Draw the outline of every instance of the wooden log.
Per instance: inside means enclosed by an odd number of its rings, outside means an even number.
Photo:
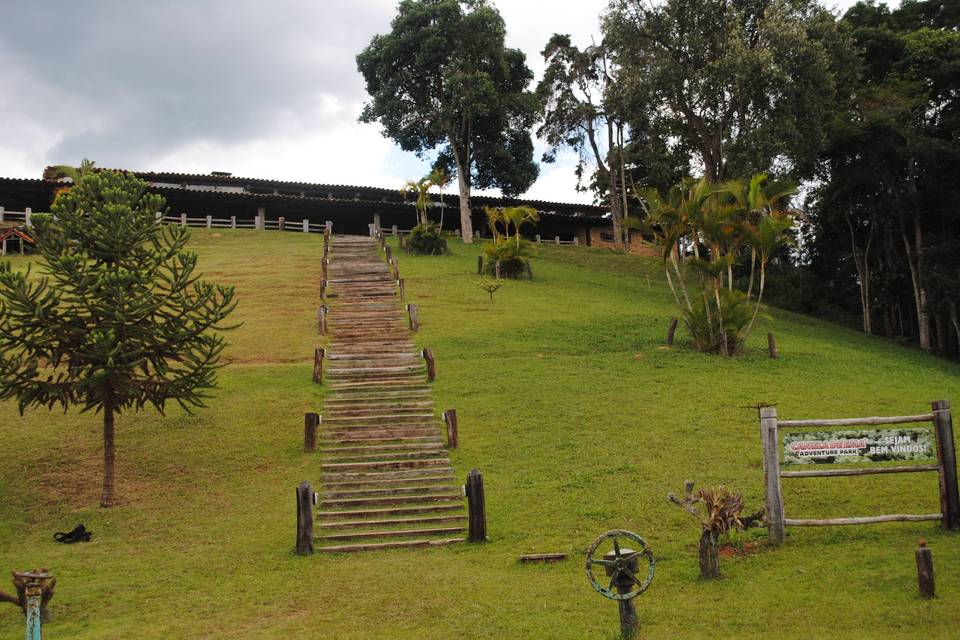
[[[458,447],[458,421],[456,409],[449,409],[443,413],[443,418],[447,428],[447,436],[448,448],[455,449]]]
[[[418,305],[411,303],[407,304],[407,308],[409,319],[409,324],[410,330],[415,332],[419,330],[419,326]]]
[[[323,347],[315,349],[315,356],[313,372],[313,381],[318,384],[322,384],[323,370],[323,360],[325,355],[325,351]]]
[[[436,374],[435,358],[430,348],[424,348],[422,351],[422,356],[425,360],[427,371],[427,379],[429,383],[435,380]]]
[[[880,474],[939,471],[939,465],[912,465],[910,466],[900,466],[852,469],[832,469],[801,471],[781,471],[781,478],[820,477],[851,476],[856,476]]]
[[[320,299],[324,301],[326,300],[326,290],[328,282],[326,278],[322,278],[320,284]]]
[[[465,488],[468,504],[468,518],[469,522],[468,537],[468,542],[482,542],[487,540],[486,527],[485,498],[482,474],[476,469],[472,469],[467,475]]]
[[[527,554],[519,556],[519,562],[524,563],[543,563],[558,562],[566,559],[567,555],[559,552],[557,553]]]
[[[876,516],[818,519],[801,519],[787,518],[783,520],[786,526],[833,526],[870,524],[890,522],[916,522],[940,520],[942,514],[889,514]]]
[[[780,469],[778,443],[778,424],[776,407],[766,406],[759,409],[765,485],[765,518],[768,530],[768,540],[771,545],[778,546],[784,543],[784,529],[785,525],[780,477]]]
[[[774,359],[779,358],[779,352],[774,334],[772,332],[768,332],[768,352],[769,358]]]
[[[405,284],[404,279],[401,278],[397,280],[397,284],[400,301],[402,303],[405,298]]]
[[[918,587],[921,598],[928,599],[935,597],[935,579],[932,555],[932,551],[926,546],[925,540],[921,537],[918,547],[915,552],[915,558],[917,567],[918,581]]]
[[[304,449],[307,453],[316,451],[318,440],[318,430],[320,421],[320,417],[317,413],[307,412],[304,418]]]
[[[905,423],[933,422],[934,417],[933,413],[909,416],[869,417],[860,418],[830,419],[787,420],[778,421],[779,427],[839,426],[870,425],[898,424]]]
[[[677,328],[678,322],[678,318],[672,317],[669,324],[668,329],[666,341],[666,346],[673,346],[674,342],[675,334]]]
[[[477,273],[478,275],[482,275],[483,271],[483,256],[478,254],[477,259]]]
[[[318,330],[321,335],[326,335],[327,331],[327,305],[320,305],[318,308]]]
[[[310,484],[303,480],[296,489],[297,511],[297,522],[296,555],[310,555],[314,553],[313,542],[313,515],[314,493]]]
[[[958,485],[956,454],[951,415],[950,404],[949,400],[939,400],[932,403],[936,438],[939,470],[939,482],[941,509],[943,516],[942,527],[947,530],[960,530],[960,491]]]

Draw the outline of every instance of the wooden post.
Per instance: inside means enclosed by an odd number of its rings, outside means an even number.
[[[32,223],[32,209],[29,207],[25,207],[25,226],[29,228],[33,226]],[[21,244],[22,246],[22,241]]]
[[[666,341],[666,346],[673,346],[676,329],[678,324],[678,320],[676,317],[672,317],[669,324]]]
[[[560,238],[559,236],[555,236],[555,244],[558,245],[560,244]]]
[[[181,226],[187,226],[187,215],[186,213],[182,213],[180,217],[181,219]]]
[[[211,230],[212,226],[212,215],[206,215],[206,228]]]
[[[231,218],[230,219],[231,229],[235,229],[237,228],[236,223],[236,216],[234,215],[229,217]]]
[[[374,226],[377,233],[379,233],[379,232],[381,228],[381,217],[379,213],[375,213],[373,217]]]
[[[541,238],[540,234],[536,234],[535,236],[535,240],[537,244],[540,244],[541,242]]]
[[[477,273],[478,275],[482,275],[483,271],[483,256],[478,254],[477,259]]]
[[[0,207],[0,222],[2,222],[4,221],[4,217],[5,207],[1,206]]]
[[[392,260],[392,248],[388,246],[388,247],[385,248],[385,258],[389,266]]]
[[[960,530],[960,492],[958,488],[956,453],[953,434],[951,410],[949,400],[939,400],[932,403],[938,456],[940,496],[943,530]]]
[[[402,303],[405,297],[405,283],[403,278],[397,280],[397,284],[400,301]]]
[[[318,429],[320,421],[320,417],[317,413],[307,412],[304,418],[304,449],[307,453],[316,451],[318,440]]]
[[[771,545],[778,546],[784,542],[785,530],[784,515],[781,486],[779,454],[779,444],[776,406],[760,407],[760,422],[765,484],[765,518],[768,530],[768,540]]]
[[[309,220],[307,219],[303,219],[302,222],[302,231],[305,233],[309,233]]]
[[[322,277],[320,284],[320,299],[324,302],[326,299],[326,295],[327,279]]]
[[[466,480],[465,491],[468,501],[469,525],[468,542],[482,542],[487,540],[486,529],[485,498],[482,474],[476,469],[472,469],[467,475]]]
[[[932,552],[926,545],[925,539],[921,538],[918,547],[915,552],[918,578],[918,587],[921,598],[928,599],[935,597],[935,577],[932,556]]]
[[[398,226],[396,225],[392,225],[391,229],[391,233],[393,237],[397,237],[398,233]]]
[[[265,229],[266,214],[265,207],[257,207],[257,215],[255,218],[255,230],[261,230]]]
[[[418,331],[419,327],[418,306],[414,303],[410,303],[406,305],[409,318],[409,324],[410,330],[415,332]]]
[[[297,509],[297,526],[296,555],[310,555],[314,553],[313,542],[313,517],[314,493],[310,484],[303,480],[296,489]]]
[[[323,362],[325,354],[324,348],[315,348],[315,356],[313,372],[313,381],[318,384],[322,384],[323,370]]]
[[[442,414],[442,416],[447,428],[447,434],[448,448],[455,449],[458,447],[458,421],[456,409],[449,409]]]
[[[278,230],[282,231],[285,230],[285,218],[284,216],[280,216],[279,218],[278,216]]]
[[[332,234],[332,221],[325,221],[325,226],[324,233],[328,236]]]
[[[779,353],[775,337],[772,332],[768,332],[768,354],[771,359],[776,359],[779,357]]]
[[[327,309],[326,305],[320,305],[318,308],[318,330],[321,335],[326,335],[327,331],[327,320],[326,322]]]
[[[328,275],[328,270],[329,262],[328,257],[324,256],[321,261],[321,271],[322,279],[327,279]]]
[[[398,260],[394,257],[391,262],[391,266],[392,274],[393,279],[399,279],[399,271]]]
[[[424,348],[422,351],[422,356],[425,360],[427,372],[427,379],[429,383],[435,380],[436,374],[435,360],[431,348]]]

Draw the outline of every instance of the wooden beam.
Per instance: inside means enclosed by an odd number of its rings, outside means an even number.
[[[889,522],[916,522],[938,520],[942,518],[942,514],[890,514],[886,515],[861,517],[838,518],[822,519],[796,519],[788,518],[784,520],[784,524],[788,526],[822,526],[855,525],[880,523]]]
[[[313,513],[314,493],[309,483],[302,481],[296,489],[297,507],[297,522],[296,555],[309,555],[314,552],[313,543]]]
[[[482,542],[487,539],[486,528],[485,497],[482,474],[476,469],[472,469],[467,475],[465,487],[465,492],[467,497],[469,517],[468,542]]]
[[[899,466],[868,468],[846,469],[831,469],[804,471],[781,471],[780,478],[819,477],[848,476],[857,476],[879,474],[902,473],[937,471],[940,469],[939,465],[913,465],[909,466]]]
[[[778,422],[780,427],[842,426],[867,425],[876,425],[910,423],[931,422],[934,420],[934,414],[926,414],[907,416],[869,417],[862,418],[828,419],[790,420],[783,420]]]
[[[778,546],[784,542],[784,514],[780,476],[778,427],[777,412],[776,407],[766,406],[759,409],[765,485],[765,518],[768,530],[768,539],[771,545]]]
[[[951,415],[950,404],[949,400],[939,400],[932,403],[937,444],[941,509],[944,516],[942,523],[943,528],[947,530],[960,530],[960,490],[958,484],[956,454]]]

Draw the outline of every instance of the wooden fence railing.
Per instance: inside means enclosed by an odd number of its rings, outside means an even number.
[[[914,522],[940,520],[945,530],[960,530],[960,491],[958,487],[956,455],[949,400],[932,402],[932,412],[918,415],[838,419],[778,420],[776,407],[760,407],[760,423],[765,481],[766,515],[769,541],[775,545],[783,544],[785,526],[827,526],[869,524],[900,521]],[[927,514],[890,514],[870,516],[835,518],[788,518],[785,514],[781,478],[857,476],[919,472],[938,472],[940,512]],[[814,432],[806,430],[812,427],[820,428],[901,425],[923,425],[911,428],[901,427],[893,429],[854,429]],[[781,453],[785,465],[820,467],[806,470],[781,470]],[[866,463],[857,468],[823,468],[823,466],[837,464]],[[876,463],[906,461],[912,463],[886,466],[872,466]],[[802,429],[796,432],[780,433],[781,428]]]

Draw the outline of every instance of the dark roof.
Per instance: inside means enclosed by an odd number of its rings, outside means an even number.
[[[400,189],[368,186],[288,181],[227,175],[223,171],[212,174],[197,174],[173,172],[133,171],[135,175],[149,182],[165,182],[185,184],[240,186],[248,190],[252,187],[294,191],[322,191],[335,197],[301,196],[297,194],[259,194],[251,192],[243,195],[260,195],[264,196],[332,200],[377,202],[382,205],[384,197],[400,198]],[[567,218],[593,218],[604,217],[609,211],[608,207],[602,206],[529,199],[474,195],[470,199],[475,205],[500,206],[530,205],[536,208],[542,214]],[[56,176],[56,167],[48,167],[43,177]],[[218,190],[205,190],[191,189],[191,192],[207,192],[221,195],[226,193]],[[456,192],[446,194],[456,199]],[[171,188],[156,187],[167,191]],[[347,193],[352,197],[342,197]]]

